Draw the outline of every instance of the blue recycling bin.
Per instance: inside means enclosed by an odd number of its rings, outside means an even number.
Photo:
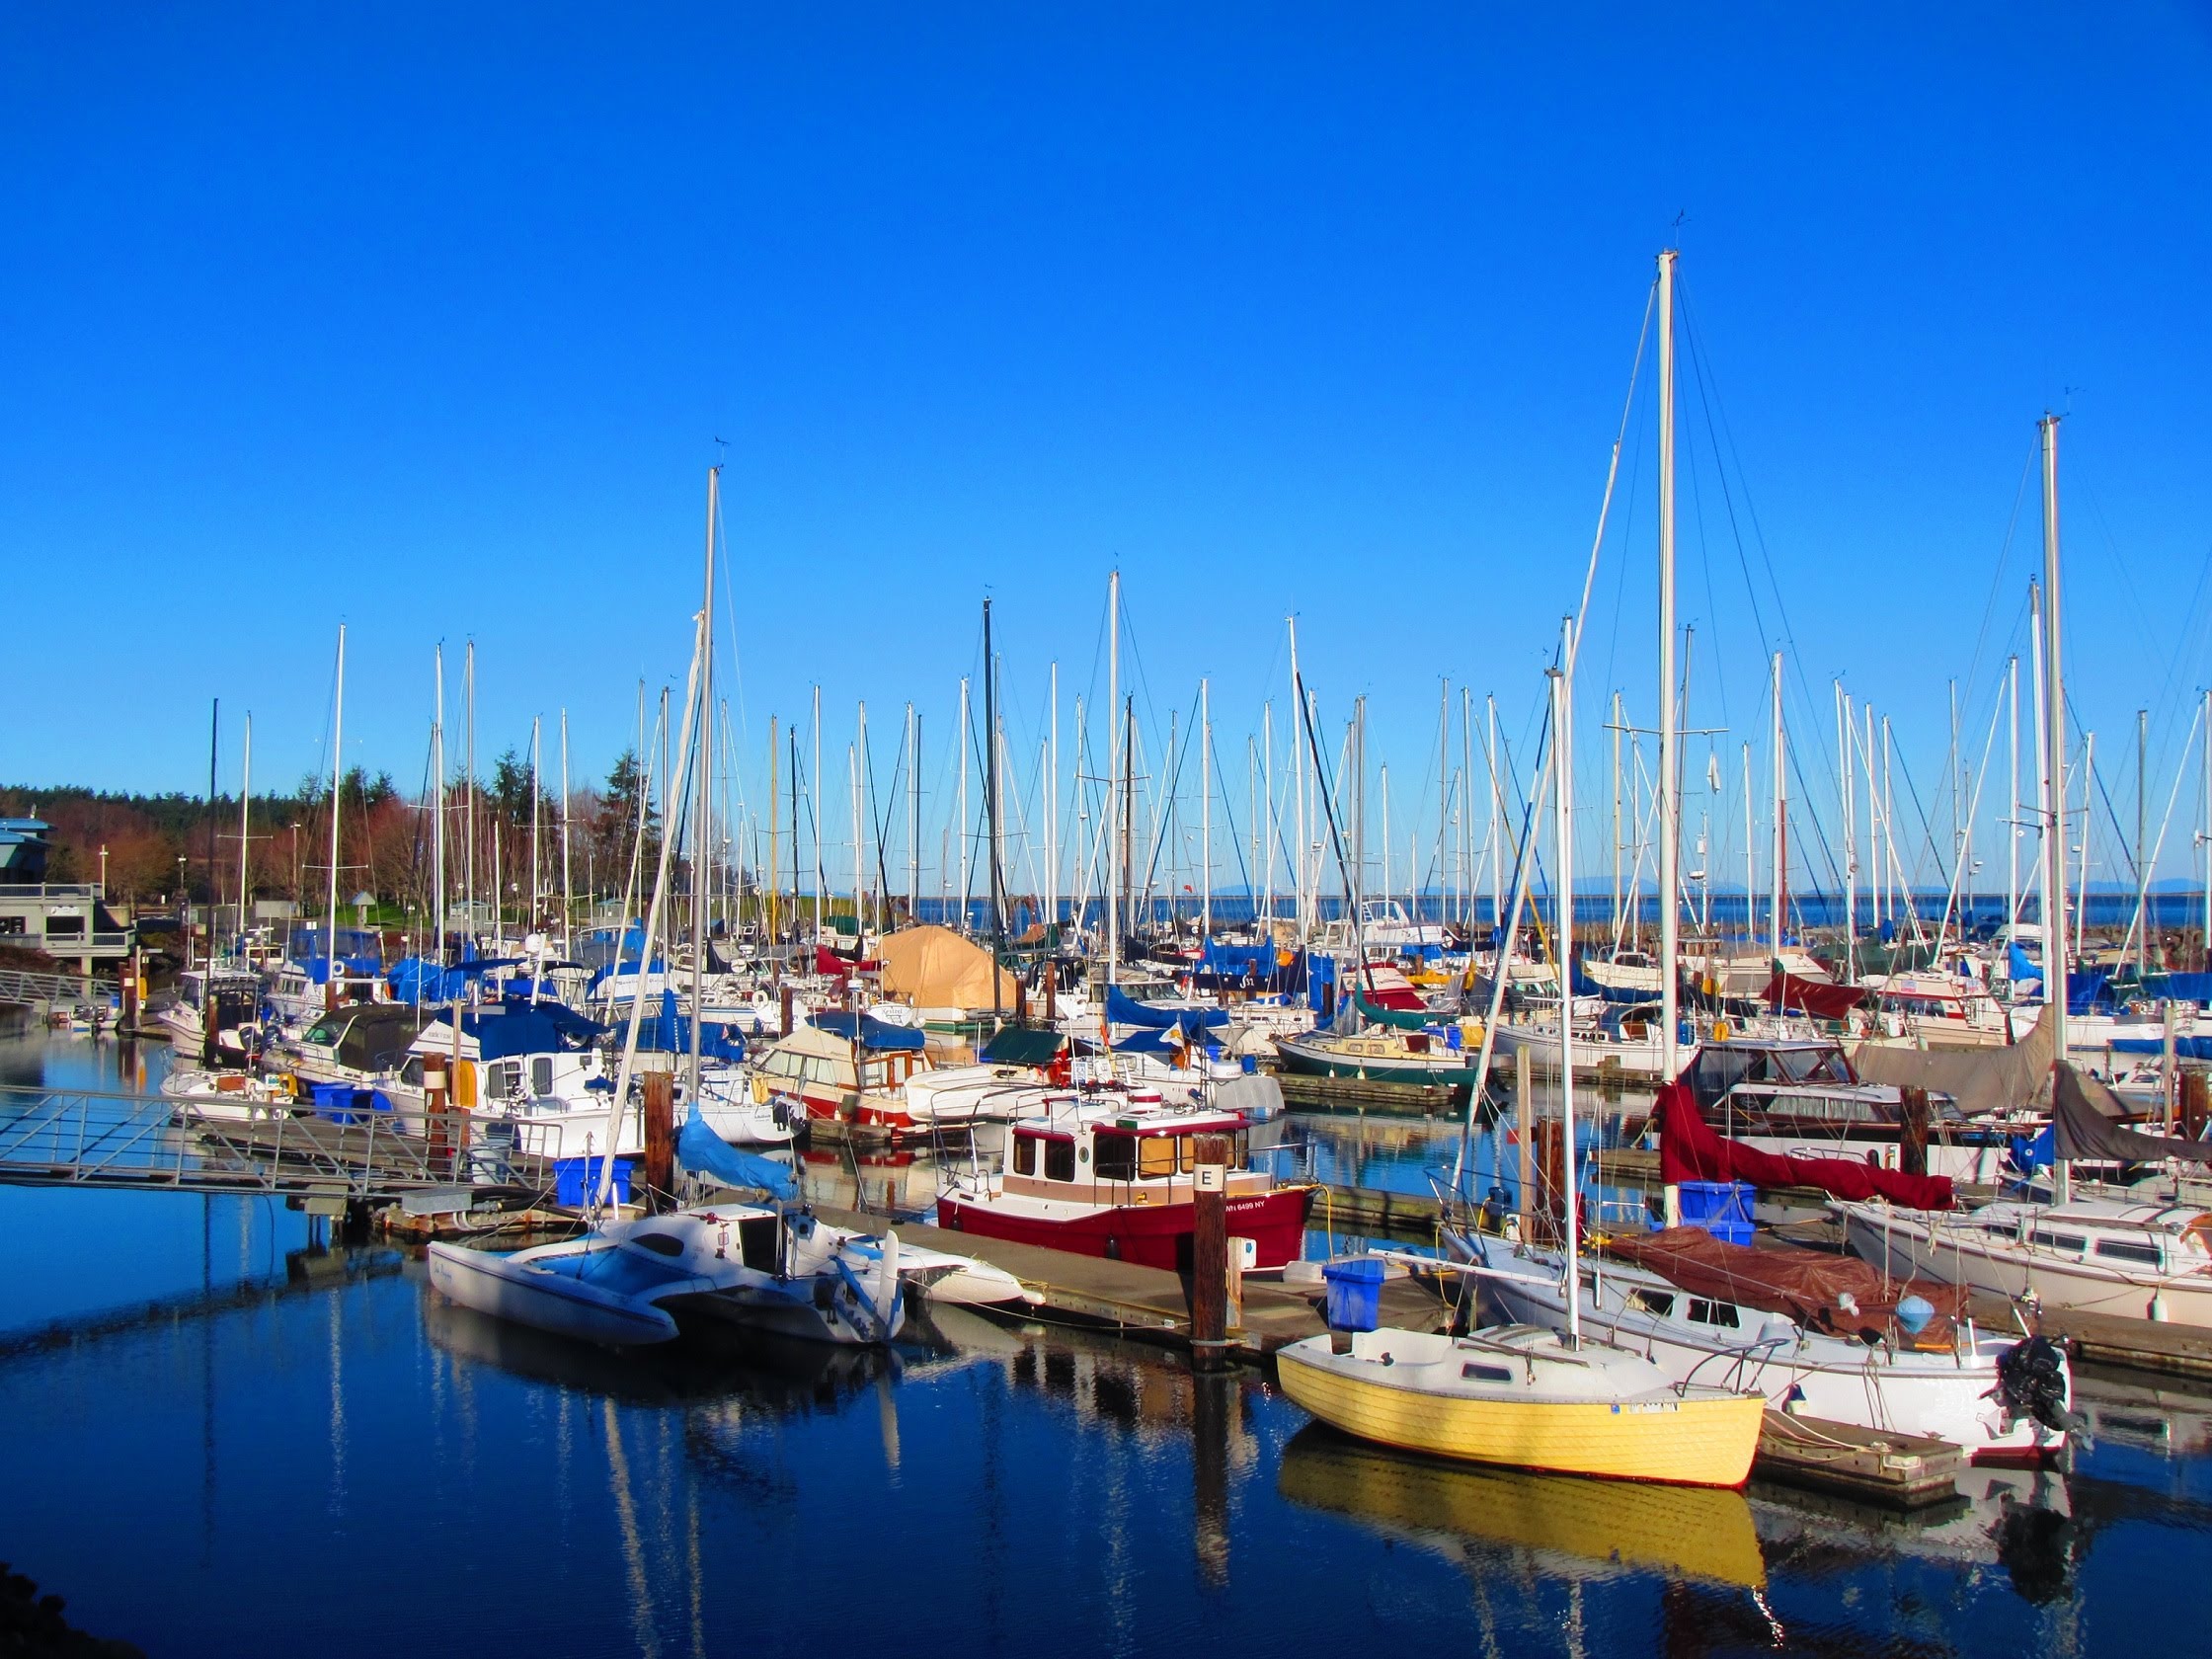
[[[1353,1332],[1368,1332],[1378,1328],[1380,1313],[1380,1293],[1387,1271],[1384,1263],[1370,1257],[1326,1264],[1323,1269],[1326,1322],[1332,1329]]]
[[[556,1203],[565,1208],[584,1208],[596,1194],[604,1161],[603,1156],[554,1158]],[[633,1160],[617,1158],[614,1162],[612,1198],[616,1204],[628,1204]]]
[[[1681,1224],[1700,1227],[1726,1242],[1742,1245],[1751,1244],[1753,1232],[1752,1202],[1753,1188],[1746,1183],[1690,1181],[1679,1183]]]

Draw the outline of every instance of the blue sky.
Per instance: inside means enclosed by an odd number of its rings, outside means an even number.
[[[681,679],[706,467],[723,457],[747,746],[823,684],[833,775],[860,697],[881,742],[910,697],[941,741],[990,593],[1002,633],[1011,745],[1033,755],[1048,661],[1097,701],[1105,572],[1124,570],[1146,697],[1159,722],[1212,674],[1220,744],[1235,771],[1264,697],[1284,698],[1283,616],[1300,613],[1302,657],[1331,722],[1363,692],[1401,819],[1432,811],[1437,679],[1496,692],[1511,731],[1526,731],[1559,617],[1576,595],[1658,248],[1678,243],[1697,364],[1684,368],[1683,617],[1699,628],[1694,723],[1763,731],[1764,653],[1786,642],[1808,776],[1831,775],[1830,678],[1889,710],[1924,798],[1940,789],[1952,676],[1976,747],[2039,559],[2029,456],[2039,412],[2064,408],[2070,684],[2123,818],[2133,817],[2132,711],[2152,709],[2154,793],[2162,803],[2208,658],[2204,467],[2212,24],[2201,6],[1636,15],[1594,8],[658,8],[626,20],[590,8],[14,7],[0,23],[0,190],[12,242],[0,269],[0,558],[18,606],[11,683],[86,683],[68,718],[10,722],[0,778],[198,788],[208,697],[255,713],[259,775],[294,779],[326,740],[334,627],[351,627],[347,760],[422,775],[434,644],[478,640],[480,755],[569,708],[580,776],[602,772],[632,724],[636,680]],[[1584,660],[1584,733],[1616,683],[1651,718],[1651,449],[1647,367]],[[2161,869],[2181,870],[2191,784]]]

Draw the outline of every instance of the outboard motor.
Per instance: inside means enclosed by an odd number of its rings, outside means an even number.
[[[1998,1397],[2008,1417],[2027,1416],[2055,1432],[2074,1434],[2084,1426],[2084,1420],[2070,1410],[2068,1375],[2057,1347],[2041,1334],[2025,1338],[2005,1351],[1998,1360]]]

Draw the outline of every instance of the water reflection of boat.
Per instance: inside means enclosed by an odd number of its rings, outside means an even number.
[[[2212,1450],[2212,1397],[2091,1367],[2076,1368],[2074,1405],[2093,1441],[2122,1444],[2169,1458],[2199,1456]]]
[[[670,1405],[734,1399],[765,1408],[802,1412],[833,1407],[871,1382],[879,1372],[896,1375],[902,1362],[887,1350],[820,1343],[759,1332],[704,1327],[682,1344],[619,1351],[587,1344],[470,1309],[436,1296],[421,1301],[425,1329],[434,1345],[461,1363],[485,1366],[520,1379],[639,1405]]]
[[[1284,1497],[1303,1506],[1348,1515],[1385,1534],[1454,1549],[1466,1542],[1540,1554],[1547,1568],[1580,1577],[1635,1571],[1710,1580],[1757,1589],[1765,1586],[1765,1566],[1751,1509],[1739,1492],[1717,1488],[1591,1481],[1571,1476],[1451,1465],[1363,1444],[1316,1423],[1300,1431],[1285,1448],[1277,1486]]]

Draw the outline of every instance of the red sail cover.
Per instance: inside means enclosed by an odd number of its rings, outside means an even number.
[[[1816,1187],[1844,1200],[1865,1200],[1880,1196],[1903,1208],[1945,1211],[1953,1206],[1952,1181],[1947,1177],[1911,1175],[1849,1159],[1809,1158],[1765,1152],[1717,1134],[1703,1120],[1688,1086],[1679,1080],[1660,1089],[1656,1109],[1661,1128],[1661,1178],[1669,1186],[1685,1181],[1742,1181],[1761,1188]]]
[[[1771,979],[1762,998],[1770,1008],[1800,1010],[1816,1018],[1840,1020],[1864,999],[1866,993],[1862,988],[1807,980],[1784,973],[1777,973]]]

